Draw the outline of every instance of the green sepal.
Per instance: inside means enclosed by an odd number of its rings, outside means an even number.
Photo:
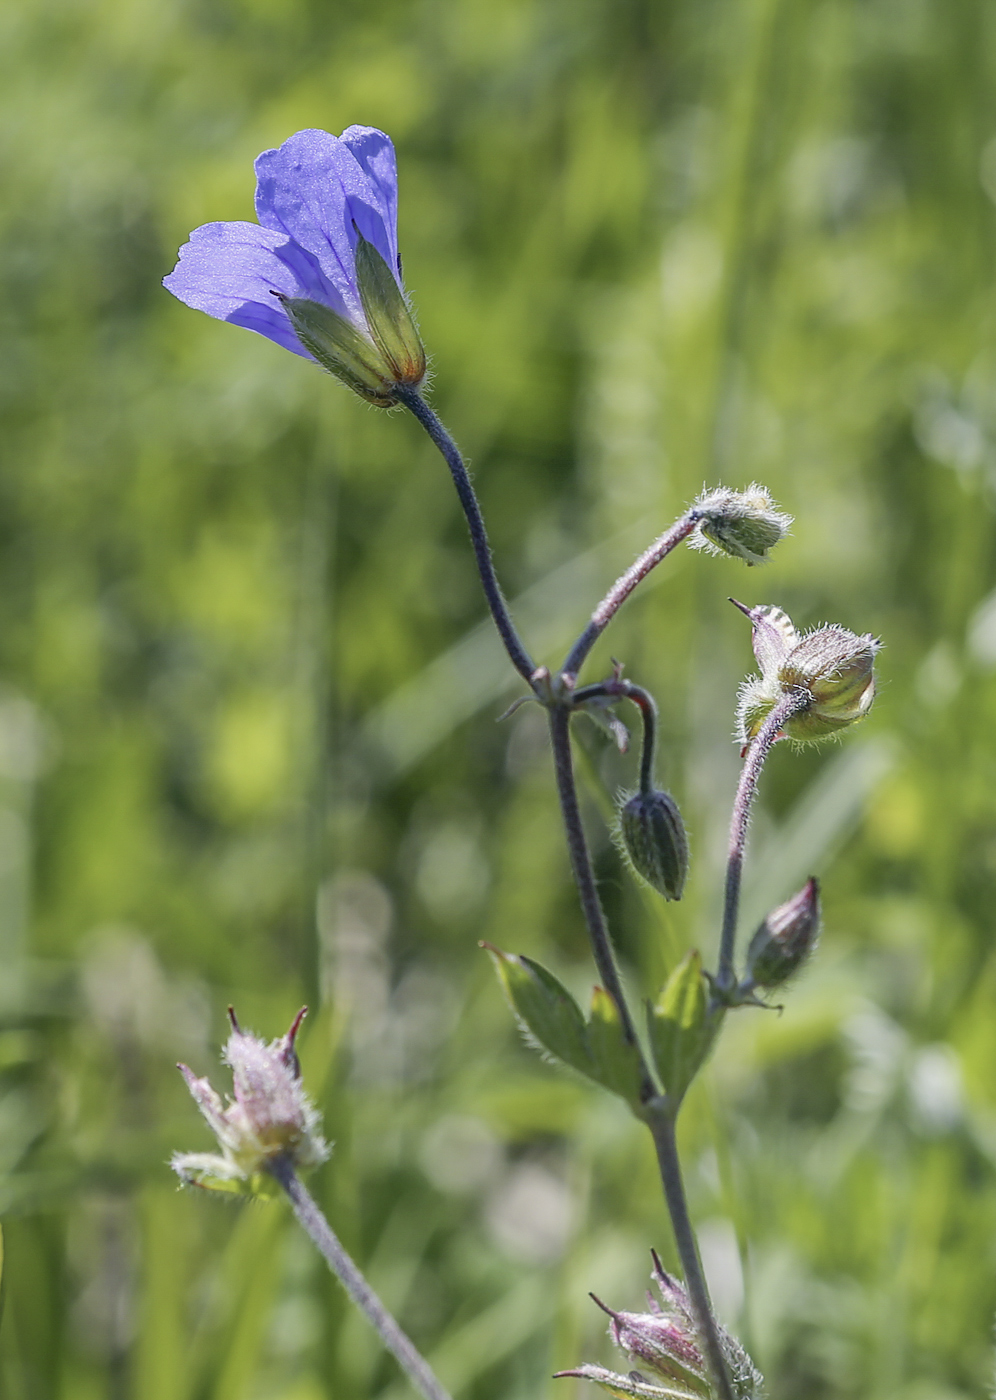
[[[633,1371],[626,1377],[600,1366],[586,1364],[574,1370],[557,1373],[558,1376],[574,1377],[590,1381],[618,1400],[694,1400],[700,1392],[690,1390],[680,1383],[674,1386],[662,1384],[650,1380],[637,1371]]]
[[[306,298],[280,298],[299,340],[323,366],[364,399],[379,406],[390,406],[397,402],[392,390],[397,380],[391,365],[380,349],[348,320],[324,304]]]
[[[639,1104],[641,1079],[637,1050],[626,1043],[616,1008],[602,988],[594,988],[590,1021],[586,1022],[576,1001],[553,974],[529,957],[505,953],[485,943],[515,1015],[531,1044],[634,1105]]]
[[[373,338],[391,369],[396,383],[417,386],[425,376],[426,368],[425,352],[411,313],[396,279],[380,252],[357,231],[355,262],[357,283],[366,320]]]
[[[625,1040],[617,1006],[603,988],[597,986],[593,989],[590,1016],[587,1028],[587,1040],[594,1068],[588,1072],[596,1081],[631,1104],[639,1104],[642,1080],[640,1061],[636,1048]]]
[[[710,1008],[709,984],[702,970],[700,953],[692,949],[673,971],[664,987],[656,1004],[648,1006],[648,1028],[651,1047],[657,1069],[672,1107],[676,1109],[712,1047],[723,1013],[721,1008]]]
[[[174,1154],[171,1164],[185,1185],[217,1193],[245,1198],[271,1198],[279,1194],[279,1185],[268,1172],[257,1172],[246,1176],[233,1161],[219,1155],[204,1153]]]

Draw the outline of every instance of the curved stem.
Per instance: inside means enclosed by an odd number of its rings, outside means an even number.
[[[643,724],[643,738],[640,762],[640,789],[643,794],[651,794],[655,788],[655,766],[658,713],[655,700],[649,692],[631,682],[625,682],[625,695],[639,708]]]
[[[801,712],[810,702],[806,691],[793,691],[782,698],[771,711],[747,749],[732,812],[727,863],[723,920],[717,976],[717,987],[723,992],[731,990],[736,981],[733,964],[743,862],[751,809],[760,775],[769,752],[785,722],[794,714]]]
[[[662,1182],[686,1285],[700,1337],[720,1400],[735,1400],[727,1363],[724,1355],[690,1218],[680,1166],[675,1133],[674,1118],[658,1099],[657,1104],[649,1105],[646,1120],[653,1136]]]
[[[640,791],[648,794],[654,790],[655,782],[654,778],[658,713],[656,703],[650,692],[628,680],[616,678],[582,687],[573,693],[574,708],[580,708],[586,700],[624,698],[631,700],[640,710],[643,726],[643,737],[640,762]]]
[[[528,683],[536,668],[517,633],[501,591],[493,564],[486,530],[480,508],[464,462],[456,443],[438,417],[418,392],[398,386],[395,396],[406,406],[425,429],[449,467],[469,529],[481,581],[491,614],[513,666]]]
[[[426,1400],[451,1400],[449,1395],[425,1360],[385,1307],[345,1250],[313,1198],[301,1182],[289,1160],[282,1156],[273,1160],[268,1169],[287,1194],[295,1216],[346,1290],[351,1300],[366,1317],[413,1384]]]
[[[558,706],[550,709],[549,718],[557,785],[570,858],[599,976],[605,989],[618,1010],[624,1035],[629,1043],[640,1049],[634,1024],[624,994],[599,896],[579,808],[570,743],[570,710]],[[646,1091],[651,1096],[657,1092],[640,1051]]]
[[[566,675],[575,676],[600,635],[633,590],[679,543],[693,533],[700,520],[699,512],[691,509],[652,544],[644,552],[616,582],[595,610],[587,627],[575,643],[561,668]]]

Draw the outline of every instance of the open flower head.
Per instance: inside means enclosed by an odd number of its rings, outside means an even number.
[[[793,694],[799,698],[800,709],[785,721],[779,733],[801,743],[818,741],[831,736],[868,713],[875,696],[874,658],[881,644],[869,634],[859,635],[837,625],[826,625],[799,635],[788,616],[776,606],[759,606],[752,609],[736,604],[753,623],[752,642],[762,676],[748,679],[740,691],[738,718],[741,741],[746,745],[757,735],[766,717],[781,700]]]
[[[665,1400],[712,1400],[714,1391],[698,1336],[690,1301],[684,1288],[664,1270],[655,1252],[652,1278],[659,1291],[661,1302],[648,1292],[648,1313],[618,1312],[595,1300],[611,1318],[609,1332],[616,1345],[636,1367],[624,1375],[591,1364],[557,1374],[590,1380],[613,1396]],[[737,1400],[757,1400],[763,1392],[763,1382],[746,1352],[732,1336],[720,1328],[720,1341]]]
[[[233,1097],[225,1104],[206,1078],[199,1078],[184,1064],[178,1066],[194,1099],[217,1139],[222,1154],[175,1154],[170,1164],[185,1183],[225,1191],[255,1193],[266,1181],[260,1177],[275,1158],[284,1157],[299,1169],[309,1169],[327,1158],[330,1150],[318,1132],[319,1116],[301,1086],[300,1067],[294,1045],[306,1008],[300,1012],[285,1035],[268,1044],[240,1028],[232,1008],[228,1009],[233,1029],[222,1056],[233,1072]]]
[[[215,222],[195,229],[164,285],[181,301],[212,316],[251,329],[299,355],[317,361],[369,402],[388,407],[397,401],[398,388],[419,388],[426,374],[425,354],[403,290],[397,240],[397,175],[394,147],[384,132],[354,125],[337,137],[316,128],[299,132],[277,149],[263,152],[255,161],[257,222]]]
[[[749,566],[766,562],[770,550],[788,533],[794,517],[778,510],[766,488],[753,482],[743,492],[721,486],[705,492],[696,500],[693,508],[699,519],[698,528],[689,539],[690,546],[716,554],[725,554],[743,559]]]

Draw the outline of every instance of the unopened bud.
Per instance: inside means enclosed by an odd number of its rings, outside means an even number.
[[[794,693],[800,700],[800,708],[784,722],[781,733],[800,743],[824,740],[868,713],[875,697],[874,658],[881,644],[869,634],[858,635],[838,625],[826,625],[799,636],[787,615],[777,607],[761,606],[752,609],[736,604],[753,621],[753,647],[762,672],[761,677],[747,680],[741,690],[737,715],[743,743],[755,738],[769,712],[784,698]]]
[[[649,1313],[617,1312],[594,1300],[611,1317],[610,1334],[614,1342],[640,1369],[623,1376],[599,1366],[585,1365],[558,1375],[588,1379],[615,1396],[629,1396],[646,1400],[673,1400],[676,1396],[709,1400],[715,1395],[688,1295],[684,1288],[664,1271],[655,1253],[653,1277],[661,1296],[660,1304],[648,1293]],[[754,1400],[762,1394],[763,1382],[743,1347],[723,1329],[718,1327],[719,1339],[736,1400]]]
[[[820,908],[818,882],[812,877],[797,894],[773,910],[756,930],[747,951],[747,989],[753,987],[774,988],[783,984],[800,969],[817,945],[820,928]]]
[[[687,873],[689,857],[688,843],[680,812],[673,798],[661,789],[648,792],[639,791],[626,800],[619,813],[619,834],[621,846],[635,872],[668,900],[680,900]]]
[[[689,540],[691,546],[716,554],[724,553],[744,560],[749,566],[765,562],[771,549],[785,537],[792,522],[792,517],[778,510],[766,489],[755,482],[740,492],[722,486],[702,494],[693,506],[700,519],[698,530]]]

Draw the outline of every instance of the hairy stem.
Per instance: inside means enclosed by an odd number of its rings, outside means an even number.
[[[652,695],[641,687],[627,681],[624,685],[624,693],[640,710],[643,726],[643,738],[641,751],[639,780],[641,793],[650,794],[655,790],[655,766],[658,713],[656,703]]]
[[[729,1369],[721,1345],[718,1328],[713,1312],[689,1213],[680,1166],[675,1133],[674,1117],[660,1099],[647,1106],[646,1120],[653,1136],[662,1182],[684,1276],[700,1337],[718,1395],[723,1400],[735,1400]]]
[[[589,934],[597,970],[603,985],[618,1010],[624,1034],[628,1042],[640,1049],[635,1027],[625,997],[598,892],[580,811],[574,774],[569,725],[570,711],[556,706],[548,711],[558,792],[572,868]],[[644,1074],[649,1094],[655,1093],[651,1077],[644,1064]]]
[[[643,1079],[644,1118],[653,1136],[667,1208],[698,1328],[720,1400],[735,1400],[695,1241],[680,1171],[672,1109],[656,1091],[625,1000],[599,897],[578,804],[570,744],[569,711],[559,708],[550,710],[550,725],[558,787],[571,861],[599,975],[617,1007],[624,1033],[639,1052]],[[608,682],[604,693],[611,693],[617,684],[620,692],[640,704],[635,693],[649,700],[649,694],[627,682]]]
[[[724,992],[731,990],[735,983],[734,956],[743,863],[751,809],[760,775],[769,752],[785,722],[793,715],[805,709],[810,701],[806,691],[791,691],[776,704],[747,748],[732,812],[727,863],[723,920],[717,976],[717,987]]]
[[[575,676],[600,635],[636,586],[683,540],[693,533],[700,520],[698,511],[690,510],[652,544],[644,552],[616,582],[595,610],[587,627],[572,648],[562,667],[564,674]]]
[[[345,1250],[313,1198],[301,1182],[289,1160],[281,1155],[270,1164],[269,1170],[289,1197],[294,1214],[347,1292],[351,1300],[366,1317],[415,1387],[426,1400],[450,1400],[449,1395],[419,1352],[382,1303]]]
[[[467,521],[483,589],[493,619],[513,666],[526,681],[530,682],[536,668],[517,632],[502,594],[493,563],[484,521],[466,466],[454,440],[438,417],[417,391],[399,387],[396,391],[398,399],[406,406],[425,429],[445,460],[450,471]]]

